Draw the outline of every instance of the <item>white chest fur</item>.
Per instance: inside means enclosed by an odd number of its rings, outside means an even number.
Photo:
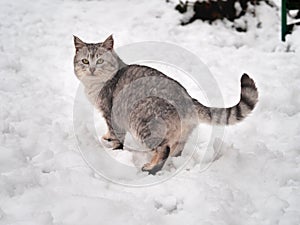
[[[104,79],[94,76],[85,76],[81,81],[85,88],[85,93],[89,101],[95,106],[95,104],[99,95],[99,94],[105,83],[108,79],[102,80]]]

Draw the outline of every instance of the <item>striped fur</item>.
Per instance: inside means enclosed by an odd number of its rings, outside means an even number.
[[[211,124],[216,125],[231,125],[243,120],[245,118],[251,113],[255,106],[258,101],[258,92],[254,81],[247,74],[243,74],[241,81],[241,95],[239,103],[234,106],[227,108],[221,108],[207,107],[203,105],[194,99],[195,104],[198,110],[199,117],[200,121]]]
[[[199,122],[222,125],[234,124],[243,119],[253,110],[258,100],[258,93],[254,82],[248,75],[244,74],[241,80],[241,98],[238,104],[229,108],[212,108],[204,106],[195,99],[191,98],[186,89],[178,82],[159,71],[150,67],[138,65],[126,65],[113,50],[113,39],[110,35],[104,42],[93,44],[86,43],[74,36],[74,43],[76,51],[74,58],[74,68],[75,74],[85,87],[85,91],[89,100],[102,114],[107,124],[108,132],[102,138],[107,141],[111,142],[112,149],[122,149],[125,139],[126,133],[130,132],[134,138],[147,148],[152,150],[154,153],[151,161],[143,166],[142,170],[154,174],[162,168],[168,156],[176,156],[180,155],[190,135]],[[196,121],[198,117],[201,121]]]

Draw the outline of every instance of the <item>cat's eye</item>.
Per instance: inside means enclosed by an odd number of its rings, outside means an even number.
[[[105,61],[104,60],[100,58],[100,59],[97,60],[97,64],[101,64]]]
[[[86,59],[82,59],[82,62],[85,64],[89,64],[89,61]]]

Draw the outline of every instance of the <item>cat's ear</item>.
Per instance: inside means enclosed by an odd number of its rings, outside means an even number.
[[[112,35],[110,35],[102,44],[101,46],[107,49],[108,50],[112,50],[113,49],[114,41]]]
[[[74,35],[73,34],[74,40],[74,45],[77,53],[78,50],[86,45],[84,42]]]

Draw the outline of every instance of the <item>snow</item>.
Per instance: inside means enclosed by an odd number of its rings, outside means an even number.
[[[280,10],[276,11],[263,3],[256,8],[256,19],[249,13],[239,21],[247,25],[249,32],[239,33],[232,28],[233,23],[217,21],[211,25],[198,20],[187,26],[178,26],[182,17],[174,8],[175,0],[172,4],[161,0],[95,1],[59,0],[30,2],[23,0],[0,2],[0,91],[1,95],[0,128],[2,133],[0,140],[0,224],[36,225],[129,224],[180,224],[231,225],[235,224],[300,225],[300,106],[299,88],[300,84],[300,29],[296,28],[292,35],[288,35],[285,43],[280,42]],[[72,59],[74,52],[72,33],[90,42],[102,41],[113,32],[116,48],[142,41],[158,41],[172,43],[185,48],[200,58],[210,70],[218,84],[226,106],[236,103],[239,97],[239,78],[245,71],[255,80],[259,91],[259,103],[252,115],[240,124],[225,128],[224,136],[213,143],[216,149],[221,144],[220,152],[202,157],[208,143],[210,127],[206,125],[199,125],[200,142],[197,151],[185,166],[181,168],[189,156],[189,150],[196,146],[191,140],[181,157],[171,159],[163,170],[155,176],[142,174],[137,166],[145,163],[147,156],[131,151],[117,151],[109,154],[113,158],[137,173],[130,178],[147,185],[122,185],[105,179],[88,166],[79,152],[73,126],[73,106],[79,83],[73,73]],[[178,77],[191,94],[206,104],[204,94],[212,91],[209,86],[203,87],[203,95],[184,79]],[[103,119],[95,114],[95,126],[102,135],[105,130]],[[124,178],[129,172],[108,167],[117,176]],[[176,72],[167,66],[154,64],[174,77]],[[129,137],[129,145],[134,143]],[[278,6],[280,1],[274,1]]]

